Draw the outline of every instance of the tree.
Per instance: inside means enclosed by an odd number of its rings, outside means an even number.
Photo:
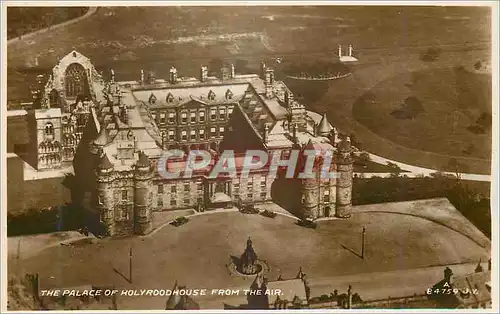
[[[401,172],[401,168],[397,165],[391,162],[387,162],[387,166],[390,168],[391,176],[392,177],[399,177],[399,176]]]
[[[466,165],[461,163],[455,158],[451,158],[448,163],[446,169],[447,167],[447,170],[454,173],[456,177],[458,183],[462,182],[461,181],[461,174],[467,171],[467,167]]]

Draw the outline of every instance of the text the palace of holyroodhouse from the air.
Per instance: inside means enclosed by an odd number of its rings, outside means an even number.
[[[210,69],[218,74],[210,77],[207,66],[200,66],[199,78],[181,77],[176,68],[171,67],[168,79],[159,79],[150,71],[137,72],[137,81],[119,81],[112,70],[106,75],[97,72],[89,59],[74,50],[59,61],[38,96],[32,113],[36,120],[37,171],[51,170],[72,164],[77,182],[109,235],[146,234],[152,230],[153,211],[172,210],[186,208],[206,209],[224,207],[234,203],[255,203],[275,200],[275,185],[296,185],[301,193],[290,193],[287,197],[295,201],[298,217],[313,219],[333,216],[345,218],[350,216],[352,181],[352,149],[348,138],[341,139],[326,117],[308,111],[300,104],[282,81],[275,80],[274,70],[262,63],[260,74],[237,74],[233,65],[224,66],[220,69]],[[245,151],[251,149],[280,154],[283,159],[287,158],[292,150],[333,151],[332,169],[338,173],[337,177],[324,179],[318,175],[311,178],[286,178],[278,172],[276,177],[266,175],[266,167],[253,170],[246,176],[208,176],[210,167],[196,171],[188,178],[166,178],[158,172],[158,164],[164,152],[173,149],[186,151],[207,150],[216,160],[223,150],[234,150],[236,172],[240,171]],[[184,169],[186,158],[169,158],[164,167],[170,171]]]

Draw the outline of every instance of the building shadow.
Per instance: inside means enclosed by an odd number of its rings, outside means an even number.
[[[304,218],[300,209],[301,205],[301,183],[299,179],[291,178],[285,178],[284,174],[278,174],[271,187],[271,196],[274,202],[278,205],[286,210],[291,214],[299,218]]]

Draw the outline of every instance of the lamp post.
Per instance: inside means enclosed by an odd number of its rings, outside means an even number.
[[[129,254],[129,280],[131,284],[132,282],[132,258],[133,254],[132,251],[132,247],[130,247]]]
[[[362,234],[362,245],[361,252],[361,256],[364,260],[365,241],[365,235],[366,231],[365,227],[363,227]]]

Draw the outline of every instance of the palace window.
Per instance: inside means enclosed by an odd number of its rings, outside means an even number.
[[[261,192],[260,195],[261,199],[266,199],[267,193],[265,192]]]
[[[119,218],[122,220],[128,220],[129,218],[129,212],[127,208],[122,208],[124,209],[119,210],[119,216],[120,214]]]
[[[158,187],[158,194],[163,194],[164,192],[164,188],[163,184],[159,184]]]
[[[250,193],[253,189],[253,182],[251,181],[250,180],[247,184],[247,189]]]
[[[176,185],[172,185],[171,188],[171,193],[176,193],[177,192]]]
[[[196,132],[195,130],[191,130],[190,133],[190,139],[192,140],[196,140]]]
[[[219,116],[220,120],[224,120],[225,119],[226,109],[224,108],[220,108],[219,111]]]
[[[165,113],[160,113],[160,123],[165,123],[165,119],[166,117]]]
[[[212,137],[216,135],[216,128],[215,127],[211,127],[210,130],[210,136],[212,136]]]
[[[199,112],[199,122],[203,123],[204,121],[205,123],[205,111],[201,110]]]
[[[219,130],[219,136],[223,136],[224,134],[225,128],[224,127],[220,127]]]
[[[177,206],[177,203],[175,199],[171,199],[170,201],[170,205],[173,207]]]
[[[190,184],[189,183],[185,183],[184,186],[184,190],[185,192],[189,192],[190,190]]]
[[[160,197],[158,197],[157,202],[157,207],[158,207],[162,208],[163,206],[163,199]]]
[[[252,200],[253,198],[253,193],[248,193],[247,195],[247,199]]]
[[[214,119],[215,121],[217,117],[216,116],[216,109],[214,108],[212,109],[210,109],[210,118],[213,122]]]
[[[52,123],[51,122],[47,122],[49,123],[46,123],[45,128],[45,135],[49,136],[54,135],[54,128]]]
[[[175,123],[175,113],[171,112],[169,112],[168,115],[168,123],[171,124]]]
[[[190,205],[190,199],[189,198],[185,198],[183,201],[183,204],[186,205]]]
[[[323,201],[326,202],[330,202],[330,192],[329,190],[325,190],[324,193]]]
[[[190,122],[192,123],[196,123],[196,113],[194,112],[190,112]]]
[[[264,177],[261,177],[261,181],[260,184],[261,188],[265,188],[266,186],[266,177],[262,176]]]
[[[157,115],[153,113],[152,116],[153,121],[157,122],[157,121],[156,118],[157,120]]]
[[[181,139],[182,141],[186,141],[187,139],[187,131],[182,131],[181,134]]]
[[[198,191],[202,191],[203,189],[203,187],[202,182],[198,182],[196,183],[197,189]]]
[[[187,124],[187,114],[186,112],[182,112],[181,115],[181,123],[185,124],[186,122]]]
[[[121,194],[122,201],[128,201],[128,192],[127,190],[123,190],[122,189]]]
[[[238,183],[234,183],[233,186],[233,193],[234,195],[238,195],[239,194],[240,184]]]
[[[199,131],[199,135],[200,139],[205,139],[205,131],[204,129],[200,129]]]
[[[171,141],[175,140],[175,134],[174,130],[168,130],[168,137],[169,141]]]
[[[233,107],[229,107],[228,110],[228,118],[230,118],[233,112]]]

